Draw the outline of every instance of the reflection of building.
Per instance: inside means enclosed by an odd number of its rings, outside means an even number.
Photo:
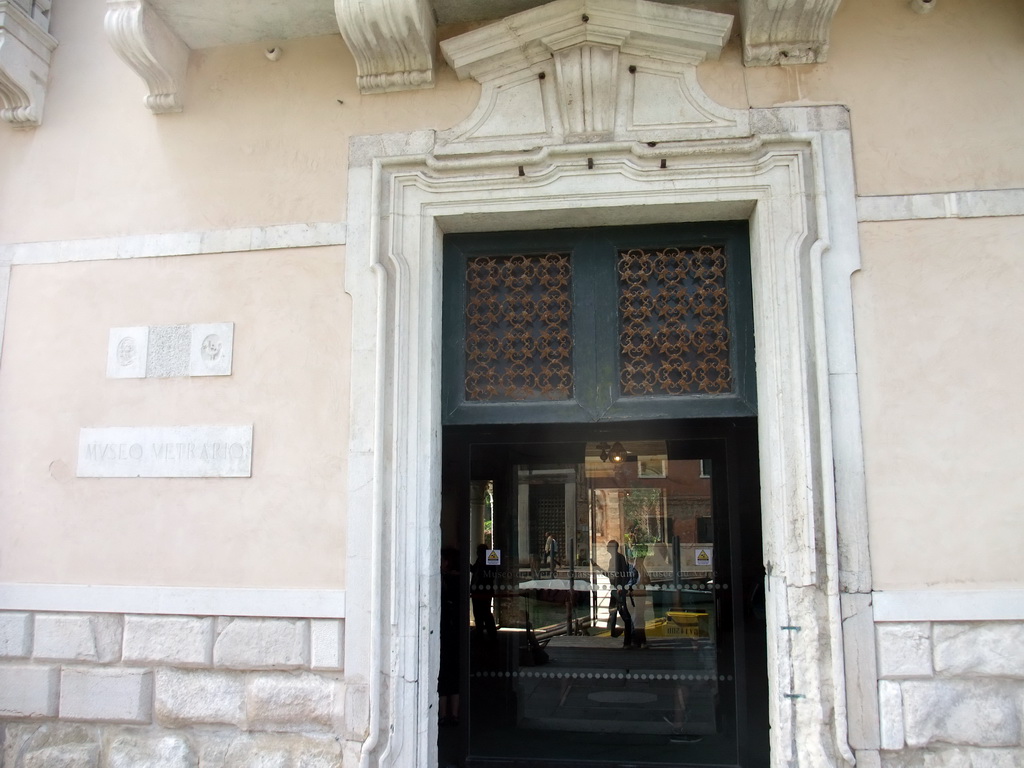
[[[1024,174],[1021,6],[1012,0],[717,2],[382,0],[246,0],[0,0],[0,718],[4,766],[175,764],[208,766],[289,763],[432,766],[438,740],[432,717],[439,545],[481,541],[489,490],[443,482],[462,427],[476,441],[492,426],[496,443],[538,442],[646,442],[618,426],[757,419],[747,514],[764,545],[751,564],[765,592],[745,596],[750,626],[766,632],[762,667],[773,695],[758,699],[771,726],[770,765],[1024,764],[1019,690],[1022,621],[1018,356],[1006,329],[1019,327]],[[505,241],[559,231],[642,231],[687,225],[706,232],[735,221],[750,254],[748,280],[702,299],[709,311],[749,312],[749,381],[726,416],[710,390],[658,412],[639,377],[596,381],[617,363],[615,277],[561,289],[551,314],[591,326],[552,323],[548,349],[561,362],[555,376],[508,390],[521,399],[543,392],[545,416],[525,418],[521,400],[466,406],[443,355],[460,350],[466,312],[443,315],[452,279],[444,248],[497,231]],[[588,486],[575,468],[523,517],[531,532],[501,544],[503,574],[529,568],[545,526],[555,527],[564,563],[605,562],[608,539],[650,547],[644,564],[653,585],[712,544],[712,570],[735,562],[702,489],[720,475],[714,465],[676,482],[658,447],[638,446],[621,479],[590,449],[564,463],[594,471]],[[704,589],[671,620],[650,591],[651,613],[681,637],[713,638],[699,624],[716,586],[698,570]],[[612,706],[607,690],[574,689],[564,702]],[[716,388],[733,359],[717,348],[703,374]],[[628,339],[643,362],[674,351]],[[498,365],[486,361],[473,374],[481,391]],[[710,708],[730,680],[698,692]],[[647,243],[631,256],[641,275],[651,257]]]
[[[710,546],[713,540],[710,475],[703,475],[704,463],[700,459],[671,461],[671,472],[667,458],[658,458],[658,472],[645,471],[643,451],[650,450],[650,446],[639,444],[632,451],[635,460],[616,465],[590,460],[587,465],[590,486],[593,490],[596,551],[601,551],[609,538],[623,541],[633,558],[637,542],[641,545],[646,568],[653,573],[670,573],[672,569],[672,543],[677,537],[682,547],[682,566],[689,569],[697,565],[695,558],[698,545]],[[658,456],[667,456],[662,442]]]

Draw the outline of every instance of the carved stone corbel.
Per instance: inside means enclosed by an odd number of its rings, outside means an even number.
[[[824,62],[827,58],[830,25],[841,0],[740,0],[740,13],[743,31],[743,58],[746,66],[765,66],[779,64],[802,64]]]
[[[46,22],[45,16],[40,16],[38,21],[32,19],[18,5],[7,0],[0,0],[0,118],[17,127],[30,127],[39,125],[41,121],[51,56],[58,42],[38,22]]]
[[[155,114],[183,111],[183,95],[189,53],[189,49],[145,0],[108,0],[104,26],[110,44],[123,61],[145,81],[149,91],[144,104]]]
[[[363,94],[379,93],[432,87],[434,83],[434,57],[436,33],[436,22],[428,0],[335,0],[335,11],[341,33],[356,61],[358,87]]]

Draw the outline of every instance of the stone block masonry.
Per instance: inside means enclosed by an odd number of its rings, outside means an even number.
[[[1012,621],[989,622],[913,622],[880,624],[875,627],[880,678],[879,689],[883,768],[952,768],[962,766],[990,766],[996,768],[1024,766],[1024,624]]]
[[[47,665],[33,666],[22,664],[4,664],[0,669],[0,717],[54,717],[57,713],[57,695],[59,684],[59,668]]]
[[[117,615],[95,614],[67,614],[41,613],[35,616],[32,658],[71,662],[75,661],[105,663],[120,659],[122,639],[122,617]]]
[[[32,615],[22,612],[0,612],[0,659],[9,658],[27,658],[31,653],[32,631]]]
[[[243,765],[271,765],[334,768],[341,766],[345,692],[342,665],[344,621],[294,618],[247,618],[0,611],[0,766],[7,768],[135,768],[158,765],[162,768],[228,768]]]
[[[214,619],[208,618],[127,615],[124,621],[123,660],[130,662],[175,666],[194,667],[211,666]]]
[[[153,678],[152,671],[120,667],[102,668],[85,668],[67,667],[62,670],[60,685],[60,701],[59,714],[62,719],[118,722],[125,723],[149,723],[152,718]]]
[[[160,670],[157,675],[156,716],[158,723],[169,726],[186,726],[192,724],[232,725],[243,728],[246,720],[245,703],[245,682],[244,675],[205,671]]]

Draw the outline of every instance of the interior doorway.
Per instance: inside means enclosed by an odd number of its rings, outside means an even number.
[[[459,719],[439,728],[441,765],[491,766],[606,765],[613,766],[768,765],[767,686],[755,419],[639,421],[614,425],[452,426],[443,431],[445,528],[455,533],[462,554],[459,583]]]

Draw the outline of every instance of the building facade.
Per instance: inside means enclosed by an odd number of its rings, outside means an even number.
[[[0,0],[0,591],[0,764],[7,766],[389,766],[558,764],[804,766],[1012,766],[1024,763],[1024,590],[1017,398],[1020,244],[1024,231],[1024,9],[1015,1],[913,0],[663,3],[629,0],[475,3],[410,0],[199,3],[168,0]],[[646,333],[658,338],[688,291],[686,338],[717,311],[722,342],[690,368],[652,341],[643,350],[667,388],[633,395],[623,362]],[[438,550],[458,547],[459,726],[439,728],[437,679],[446,657]],[[501,663],[480,656],[482,628],[470,608],[470,556],[479,544],[513,586],[494,594]],[[640,570],[629,612],[649,645],[612,658],[602,633],[616,635],[613,539]],[[559,308],[525,335],[548,346],[547,362],[528,372],[507,348],[540,303]],[[542,552],[550,558],[548,584],[568,578],[565,630],[539,617]],[[611,294],[633,252],[668,297]],[[558,270],[518,295],[520,263]],[[688,283],[707,247],[729,266]],[[661,313],[627,332],[629,312],[649,304]]]

